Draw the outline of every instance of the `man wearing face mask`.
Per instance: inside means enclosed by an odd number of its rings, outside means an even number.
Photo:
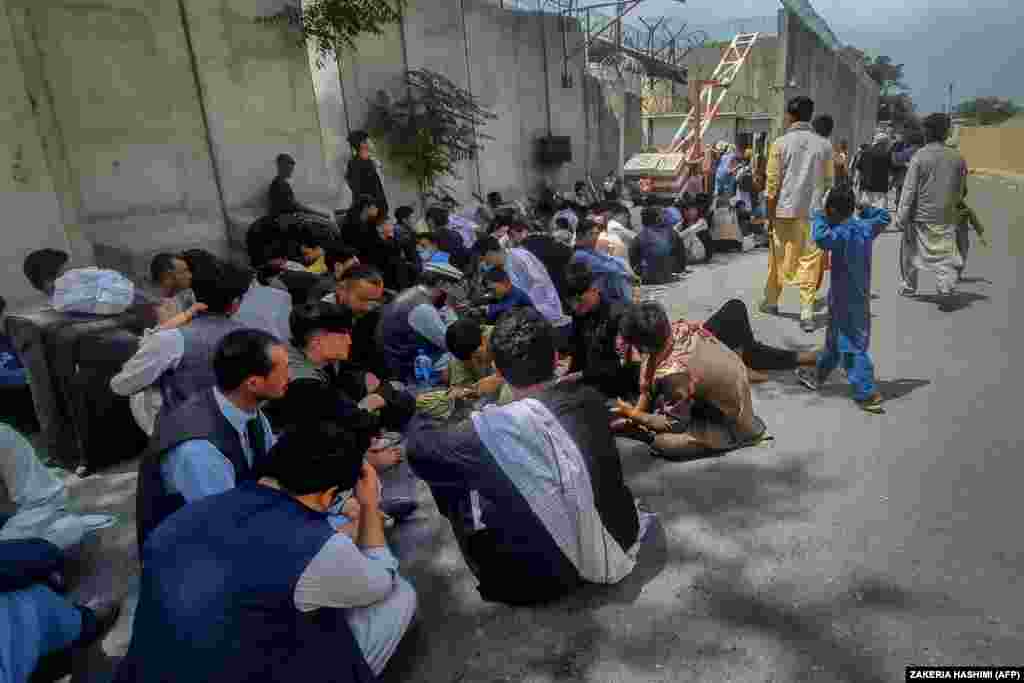
[[[353,395],[362,393],[355,387],[364,386],[370,391],[381,381],[392,379],[383,354],[376,340],[376,329],[379,323],[384,295],[384,283],[380,273],[370,266],[360,265],[347,271],[337,279],[335,290],[322,299],[326,302],[340,305],[352,312],[353,326],[351,331],[352,343],[348,361],[340,364],[357,376],[353,378],[353,385],[348,388],[348,393]]]

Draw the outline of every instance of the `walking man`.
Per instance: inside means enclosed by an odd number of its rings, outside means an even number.
[[[778,314],[778,301],[785,284],[795,284],[800,287],[801,310],[801,328],[806,332],[814,332],[813,309],[816,293],[822,280],[823,254],[811,239],[809,219],[812,209],[818,208],[825,193],[833,183],[833,164],[831,143],[813,131],[810,122],[814,112],[813,100],[799,95],[788,103],[785,118],[787,132],[772,144],[769,156],[766,193],[771,247],[768,276],[761,311],[773,315]]]
[[[967,171],[966,163],[960,153],[944,144],[950,129],[949,116],[936,113],[925,118],[923,125],[926,145],[913,156],[908,168],[898,212],[898,220],[904,231],[901,247],[902,286],[900,293],[905,296],[913,296],[917,293],[918,269],[925,268],[935,274],[937,291],[944,299],[939,310],[947,310],[958,278],[958,268],[963,263],[956,246],[956,231],[958,220],[958,206],[964,196]]]

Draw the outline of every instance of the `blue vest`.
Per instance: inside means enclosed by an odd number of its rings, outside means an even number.
[[[146,542],[143,552],[144,566],[131,644],[115,678],[116,683],[159,683],[316,681],[320,683],[364,683],[374,679],[341,609],[322,608],[312,613],[301,613],[294,604],[294,588],[308,565],[334,533],[324,514],[309,509],[285,493],[249,481],[236,489],[192,503],[167,519]]]
[[[418,286],[403,292],[383,310],[377,332],[377,342],[383,348],[386,363],[391,374],[398,381],[409,382],[414,376],[414,361],[419,349],[423,350],[435,360],[443,351],[413,329],[408,320],[410,312],[420,304],[433,305],[428,295]]]
[[[219,315],[203,315],[179,330],[184,339],[184,354],[179,363],[177,368],[164,374],[160,380],[160,385],[163,402],[160,415],[166,414],[197,392],[215,386],[216,380],[213,368],[213,358],[218,344],[228,333],[247,327],[240,323]]]
[[[158,419],[150,444],[139,465],[138,488],[136,500],[137,538],[140,550],[151,532],[166,518],[186,504],[182,494],[168,492],[163,479],[162,464],[167,453],[186,441],[199,439],[209,441],[227,458],[234,468],[236,483],[251,479],[253,474],[244,453],[240,436],[221,411],[214,395],[213,388],[209,388],[194,395],[174,410]]]

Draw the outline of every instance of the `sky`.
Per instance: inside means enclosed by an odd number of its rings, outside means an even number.
[[[1024,0],[809,0],[842,42],[874,54],[885,54],[904,66],[905,80],[920,113],[945,110],[949,85],[952,81],[954,105],[964,99],[979,96],[1009,97],[1024,107],[1024,42],[1020,38],[1020,27],[1024,27]],[[684,4],[673,0],[647,0],[631,13],[648,19],[665,15],[694,26],[721,26],[721,22],[734,19],[772,16],[780,6],[779,0],[686,0]]]

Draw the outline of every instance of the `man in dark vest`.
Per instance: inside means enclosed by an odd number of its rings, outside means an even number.
[[[253,465],[273,446],[273,433],[260,408],[266,401],[284,396],[289,380],[287,348],[271,334],[256,330],[237,330],[226,335],[217,347],[212,364],[217,386],[202,390],[158,420],[150,445],[140,464],[137,503],[138,540],[141,547],[151,532],[167,517],[186,504],[234,488],[236,484],[253,478]]]
[[[398,563],[386,545],[378,491],[379,482],[372,465],[364,464],[355,437],[334,423],[313,423],[285,433],[259,466],[256,479],[186,507],[171,515],[147,540],[142,551],[143,569],[131,644],[114,680],[118,683],[152,683],[321,681],[343,683],[367,683],[380,674],[410,625],[416,609],[416,592],[397,572]],[[352,488],[361,511],[354,539],[331,528],[327,512],[340,492]]]
[[[444,278],[440,275],[426,270],[420,277],[420,284],[401,293],[383,309],[375,338],[383,349],[390,376],[394,379],[411,386],[415,384],[414,361],[419,351],[423,351],[432,359],[436,371],[447,366],[448,358],[445,339],[446,327],[439,310],[444,304],[446,296],[442,286]]]
[[[193,276],[193,288],[197,301],[206,306],[206,310],[181,327],[157,331],[145,337],[136,353],[110,381],[111,390],[120,395],[130,396],[154,384],[159,386],[163,403],[158,420],[194,394],[213,386],[215,382],[212,360],[217,344],[230,332],[245,328],[242,324],[232,319],[250,285],[251,278],[248,272],[229,263],[217,263],[207,268],[197,269]]]
[[[415,473],[427,482],[442,514],[449,520],[467,563],[479,581],[482,599],[516,605],[536,604],[564,597],[585,582],[616,583],[631,572],[650,516],[640,514],[624,479],[603,395],[580,382],[555,383],[555,333],[550,323],[535,309],[519,308],[506,313],[490,334],[495,366],[511,387],[514,402],[474,413],[469,420],[449,427],[418,415],[410,425],[408,441],[409,461]]]

